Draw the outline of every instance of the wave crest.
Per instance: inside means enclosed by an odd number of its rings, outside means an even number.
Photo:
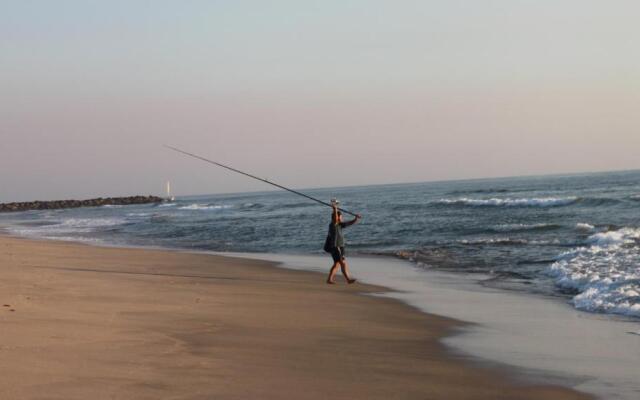
[[[437,204],[450,205],[472,206],[483,207],[553,207],[570,205],[578,201],[578,197],[573,197],[557,198],[553,197],[539,198],[499,198],[477,199],[462,197],[464,198],[450,199],[441,199],[436,202]]]
[[[191,204],[189,205],[180,207],[177,209],[184,210],[213,210],[230,208],[233,206],[229,205],[218,205],[198,204]]]
[[[562,288],[577,292],[572,301],[575,307],[587,311],[613,313],[640,317],[640,252],[640,229],[630,228],[623,228],[618,230],[593,234],[586,241],[586,246],[576,248],[560,255],[557,260],[550,266],[549,273],[555,280],[556,285]]]
[[[545,231],[558,229],[562,227],[562,226],[558,224],[548,223],[539,223],[535,224],[504,224],[493,226],[490,231],[497,232],[516,232],[539,231]]]
[[[126,218],[71,218],[61,221],[50,221],[45,224],[40,224],[36,226],[24,224],[14,226],[7,228],[11,232],[19,235],[35,237],[51,237],[57,235],[93,232],[97,230],[114,227],[129,223]]]
[[[480,245],[478,246],[485,245],[524,245],[528,244],[528,241],[524,239],[508,238],[483,238],[479,239],[475,239],[469,240],[465,239],[463,240],[459,240],[458,243],[465,245]]]
[[[580,231],[586,232],[590,232],[594,230],[596,228],[592,225],[587,223],[577,223],[576,225],[576,229]]]

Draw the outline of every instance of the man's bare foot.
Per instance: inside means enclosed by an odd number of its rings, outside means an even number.
[[[355,279],[347,279],[348,284],[352,284],[356,282],[358,280],[354,278]]]
[[[326,283],[329,284],[336,284],[336,282],[331,280],[327,280]]]

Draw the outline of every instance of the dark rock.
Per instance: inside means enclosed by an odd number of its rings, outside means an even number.
[[[63,208],[93,207],[111,205],[125,205],[140,204],[159,203],[164,202],[162,198],[155,196],[130,196],[128,197],[121,197],[99,198],[84,200],[67,200],[41,201],[4,203],[0,203],[0,212],[10,212],[34,210],[65,209]]]

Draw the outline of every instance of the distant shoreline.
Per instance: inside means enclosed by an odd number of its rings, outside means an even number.
[[[0,212],[16,212],[34,210],[42,210],[61,209],[87,207],[95,207],[109,205],[128,205],[139,204],[160,203],[165,200],[156,196],[145,196],[137,195],[137,196],[97,198],[82,200],[64,200],[42,201],[0,203]]]

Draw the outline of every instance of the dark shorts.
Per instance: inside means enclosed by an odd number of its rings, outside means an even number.
[[[332,258],[334,262],[338,262],[345,258],[345,248],[343,247],[334,247],[331,253]]]

